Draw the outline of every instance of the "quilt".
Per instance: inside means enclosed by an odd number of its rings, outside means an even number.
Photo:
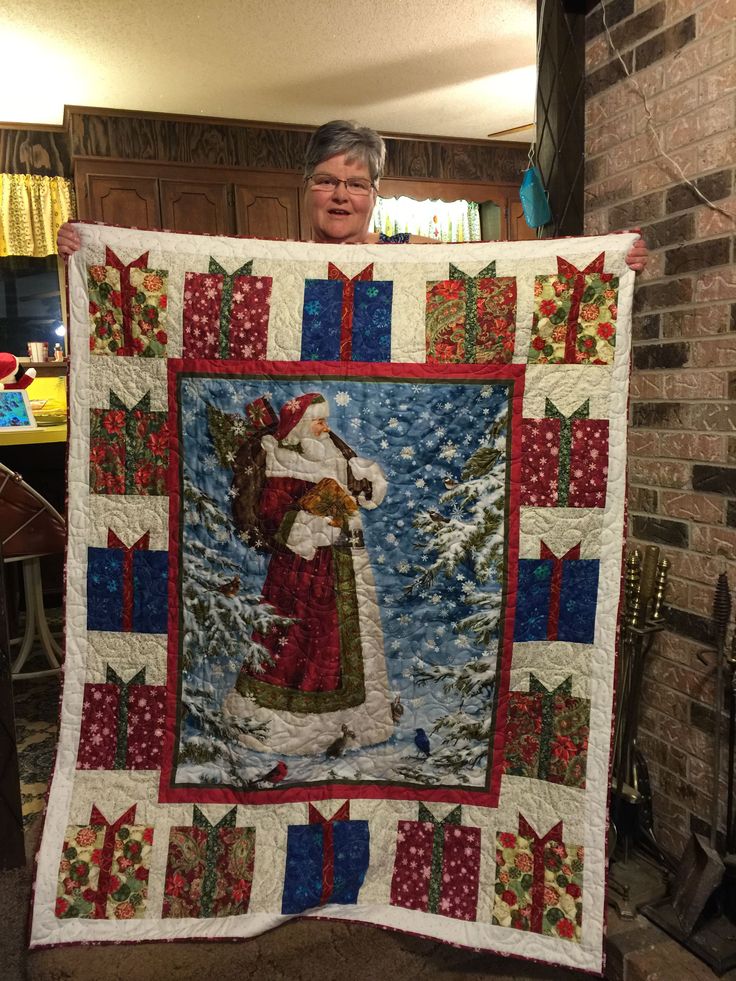
[[[174,234],[78,224],[84,246],[70,262],[71,371],[65,669],[59,745],[38,859],[30,945],[251,937],[297,916],[359,921],[475,948],[593,971],[602,969],[606,864],[606,825],[614,669],[624,527],[625,447],[633,275],[623,261],[635,235],[508,243],[336,246]]]

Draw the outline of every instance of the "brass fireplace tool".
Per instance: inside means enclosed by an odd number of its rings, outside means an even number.
[[[609,852],[612,860],[627,866],[632,847],[640,845],[661,863],[670,864],[658,844],[654,833],[650,786],[646,761],[637,744],[642,686],[645,666],[655,635],[666,627],[663,607],[670,562],[660,555],[658,546],[650,545],[642,552],[637,548],[629,554],[626,564],[624,599],[616,688],[616,716],[613,752],[611,823]],[[621,902],[612,899],[621,915],[633,917],[639,905],[652,900],[652,889],[660,896],[664,890],[661,874],[654,875],[656,881],[642,892],[634,888],[619,863],[611,872],[608,885],[623,897]]]

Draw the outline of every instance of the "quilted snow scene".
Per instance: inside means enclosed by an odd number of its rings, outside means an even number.
[[[297,916],[362,921],[473,948],[592,971],[602,968],[607,784],[624,521],[626,417],[633,276],[623,260],[636,235],[457,245],[335,246],[150,232],[78,223],[84,246],[70,261],[70,427],[65,669],[60,741],[39,857],[32,921],[32,947],[83,943],[252,937]]]

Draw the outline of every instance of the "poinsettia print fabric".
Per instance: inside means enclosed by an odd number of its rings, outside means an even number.
[[[514,776],[529,777],[567,786],[584,787],[589,730],[589,701],[571,695],[571,678],[551,692],[532,675],[529,692],[514,691],[510,692],[506,729],[504,771]]]
[[[77,223],[83,247],[69,259],[70,371],[65,681],[57,760],[39,853],[30,941],[32,948],[99,943],[262,938],[274,961],[291,918],[355,921],[483,951],[519,956],[567,969],[600,972],[603,955],[611,725],[625,516],[627,397],[634,276],[624,261],[635,234],[498,243],[329,245],[156,232]],[[315,672],[315,650],[330,670]]]
[[[428,284],[426,321],[427,359],[428,363],[507,363],[512,360],[515,344],[516,280],[512,277],[481,276],[477,278],[455,278]]]
[[[127,495],[162,495],[166,494],[169,444],[168,418],[166,413],[149,411],[150,396],[146,396],[130,410],[114,392],[109,393],[109,409],[92,409],[90,413],[90,492],[98,494]]]
[[[167,918],[186,917],[219,917],[241,915],[248,912],[252,884],[255,848],[255,832],[253,828],[213,827],[173,827],[170,834],[162,915]]]

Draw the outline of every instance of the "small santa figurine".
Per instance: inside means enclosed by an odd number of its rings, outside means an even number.
[[[19,381],[16,381],[16,377],[19,370],[19,362],[17,357],[10,353],[0,353],[0,390],[22,390],[29,387],[36,376],[36,368],[31,368],[27,369]]]

